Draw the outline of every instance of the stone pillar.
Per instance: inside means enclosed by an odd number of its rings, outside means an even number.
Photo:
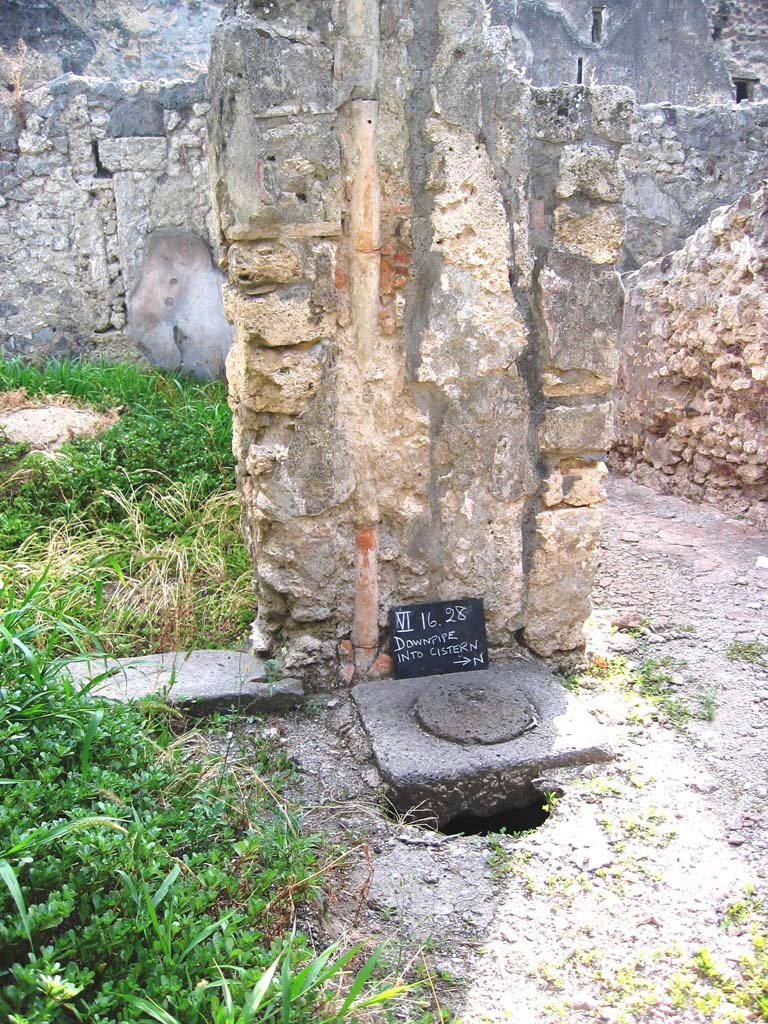
[[[609,411],[623,293],[611,266],[621,243],[620,176],[614,160],[632,108],[624,90],[532,90],[515,69],[509,28],[492,24],[484,0],[349,0],[345,3],[299,1],[291,5],[236,3],[214,39],[211,73],[213,182],[227,282],[224,303],[237,332],[228,365],[245,530],[255,567],[258,606],[253,645],[286,656],[286,665],[320,688],[387,670],[387,608],[410,601],[478,596],[485,599],[490,645],[499,652],[516,644],[521,632],[533,648],[545,653],[578,645],[590,587],[602,458],[610,440]]]
[[[540,509],[534,517],[535,544],[530,565],[523,640],[537,652],[546,655],[580,646],[593,580],[600,525],[599,506],[604,499],[605,453],[612,441],[612,394],[618,371],[618,344],[624,300],[623,286],[614,266],[619,262],[624,238],[624,212],[620,205],[625,183],[619,160],[620,145],[629,141],[634,104],[630,90],[615,88],[582,89],[533,90],[536,177],[532,183],[533,235],[536,252],[535,295],[542,411],[538,433],[540,465],[544,475]]]

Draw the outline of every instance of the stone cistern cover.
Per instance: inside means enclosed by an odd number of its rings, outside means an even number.
[[[366,683],[356,686],[352,692],[389,797],[398,812],[418,810],[444,824],[462,812],[487,816],[505,808],[524,807],[537,796],[532,781],[553,768],[610,760],[612,755],[607,732],[543,664],[521,659],[480,672]]]

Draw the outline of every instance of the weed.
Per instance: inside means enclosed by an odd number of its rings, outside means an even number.
[[[758,641],[741,641],[734,639],[729,646],[726,653],[728,658],[732,660],[736,660],[758,665],[762,667],[768,667],[768,644]]]
[[[572,674],[565,679],[565,686],[575,692],[616,690],[625,697],[630,705],[629,718],[638,721],[652,720],[669,723],[682,731],[691,717],[708,718],[714,714],[714,698],[712,694],[701,695],[697,704],[691,705],[686,698],[676,693],[674,679],[669,669],[684,667],[685,660],[666,656],[661,659],[646,658],[639,666],[620,656],[614,658],[605,666],[590,666],[586,671]],[[638,697],[643,699],[638,703]]]
[[[29,451],[29,445],[25,443],[12,441],[2,427],[0,427],[0,484],[17,465],[20,461]]]
[[[749,883],[746,887],[744,899],[736,901],[727,908],[721,921],[721,926],[727,930],[734,927],[742,927],[746,925],[757,926],[761,924],[768,926],[768,906],[757,895],[753,884]]]
[[[612,777],[608,777],[594,776],[596,777],[579,780],[579,785],[589,794],[601,797],[612,798],[621,796],[623,791],[616,778]]]
[[[544,792],[544,801],[542,805],[542,808],[544,812],[550,815],[554,813],[562,797],[558,792],[552,790]]]
[[[746,1020],[768,1020],[768,936],[765,929],[754,928],[752,939],[752,952],[740,957],[736,969],[730,969],[718,963],[706,947],[700,948],[687,966],[672,979],[670,989],[675,1005],[681,1009],[690,1003],[709,1020],[716,1011],[718,1020],[738,1022]]]
[[[714,692],[710,690],[705,690],[700,692],[698,699],[698,710],[696,716],[702,720],[710,722],[714,720],[716,712],[716,700]]]
[[[264,679],[265,684],[271,689],[280,680],[287,653],[287,647],[283,646],[277,655],[267,660],[264,665],[265,670]]]

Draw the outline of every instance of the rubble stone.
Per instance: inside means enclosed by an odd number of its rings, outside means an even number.
[[[764,222],[768,193],[764,187],[731,206],[717,210],[678,252],[645,266],[629,279],[627,312],[622,339],[621,387],[617,404],[617,435],[612,461],[616,467],[667,492],[715,504],[727,511],[746,515],[763,526],[768,520],[768,430],[763,412],[768,396],[768,346],[763,328],[768,311],[764,277],[768,263],[768,233]]]

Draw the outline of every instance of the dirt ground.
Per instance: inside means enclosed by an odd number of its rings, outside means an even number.
[[[390,820],[381,812],[376,771],[350,701],[337,693],[272,724],[301,771],[307,827],[329,836],[353,851],[333,875],[331,895],[302,921],[321,946],[334,936],[386,944],[391,962],[424,982],[397,1011],[402,1020],[428,1022],[454,1013],[463,1024],[490,1022],[590,1024],[626,1020],[687,1022],[761,1019],[756,1008],[768,966],[754,967],[753,925],[760,917],[760,897],[768,898],[768,838],[763,823],[768,803],[768,667],[747,660],[768,644],[768,568],[756,568],[757,558],[768,555],[768,536],[708,508],[662,495],[621,478],[611,480],[590,645],[603,664],[619,655],[633,670],[669,678],[655,702],[605,679],[579,690],[581,698],[612,734],[616,757],[610,764],[558,771],[552,778],[563,792],[545,825],[524,835],[446,836]]]

